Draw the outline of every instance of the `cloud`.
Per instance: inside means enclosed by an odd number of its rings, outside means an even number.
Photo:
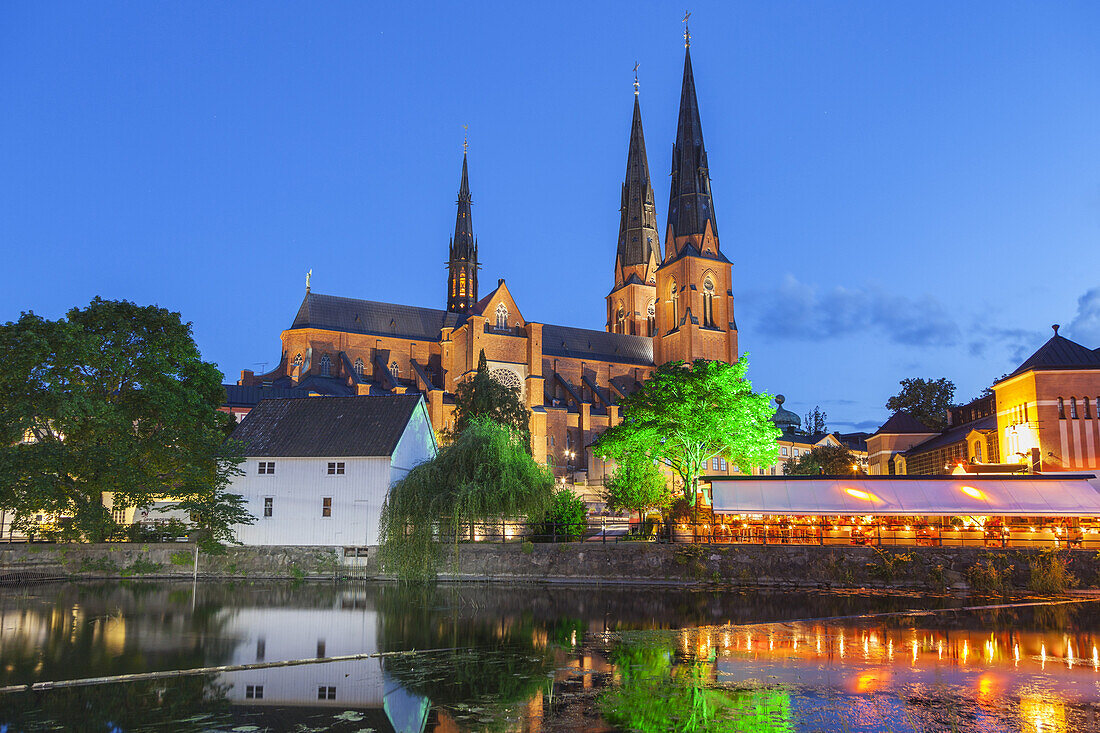
[[[777,337],[795,340],[820,341],[873,331],[898,344],[916,346],[954,346],[960,342],[961,335],[959,327],[943,305],[932,296],[911,297],[882,291],[874,288],[854,289],[838,286],[823,293],[814,285],[802,284],[788,273],[777,289],[758,294],[759,301],[754,308],[771,333]]]
[[[986,356],[988,348],[992,346],[1002,351],[1007,351],[1010,362],[1018,365],[1028,358],[1049,336],[1049,332],[1044,336],[1043,332],[1039,330],[1000,328],[981,324],[975,321],[970,333],[979,334],[981,338],[970,340],[967,345],[969,355],[978,358]]]
[[[1091,289],[1079,297],[1077,311],[1073,319],[1066,327],[1066,332],[1076,341],[1090,348],[1097,348],[1100,344],[1100,287]]]
[[[829,422],[829,429],[839,432],[874,432],[883,422],[871,420],[869,421],[850,422],[832,421]]]

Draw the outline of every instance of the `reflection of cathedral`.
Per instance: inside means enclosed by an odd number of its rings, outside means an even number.
[[[733,362],[739,354],[733,308],[731,262],[721,253],[689,50],[685,58],[677,134],[673,149],[665,246],[662,254],[636,87],[612,288],[606,299],[606,331],[595,331],[528,320],[502,278],[487,295],[479,292],[478,272],[482,265],[473,231],[467,161],[464,155],[455,230],[450,246],[445,310],[312,293],[309,287],[290,328],[283,332],[280,366],[266,375],[243,372],[240,385],[331,395],[423,393],[436,431],[449,427],[456,384],[474,369],[483,350],[493,377],[518,389],[532,413],[531,431],[534,457],[565,468],[567,455],[576,455],[575,468],[602,471],[584,449],[598,434],[618,421],[620,400],[638,387],[655,365],[671,360],[703,358]]]

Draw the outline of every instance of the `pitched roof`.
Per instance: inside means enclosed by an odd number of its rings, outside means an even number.
[[[906,411],[902,410],[897,412],[882,425],[873,435],[884,434],[899,434],[932,433],[936,432],[919,421]]]
[[[253,406],[265,399],[281,399],[304,398],[311,396],[309,390],[290,388],[255,386],[246,386],[234,384],[223,384],[226,394],[225,405],[231,407],[244,407]]]
[[[583,358],[622,363],[632,363],[649,366],[653,365],[653,347],[652,338],[546,324],[543,327],[543,354],[551,356]]]
[[[993,414],[970,422],[954,426],[943,432],[911,447],[904,451],[905,456],[912,456],[923,453],[957,443],[964,442],[968,434],[973,430],[997,430],[997,416]]]
[[[312,293],[307,293],[292,324],[290,329],[315,328],[353,333],[366,333],[410,338],[420,340],[439,340],[441,327],[455,327],[464,320],[465,316],[443,310],[378,302]]]
[[[392,396],[334,397],[311,399],[286,399],[264,400],[251,410],[229,438],[244,443],[245,456],[280,457],[323,457],[390,456],[421,399],[421,396],[396,395]]]
[[[1009,375],[1010,377],[1033,370],[1072,369],[1100,369],[1100,350],[1091,350],[1056,333],[1050,339]]]

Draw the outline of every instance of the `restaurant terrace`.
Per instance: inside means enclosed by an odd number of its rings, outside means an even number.
[[[696,540],[750,544],[964,546],[991,547],[1047,547],[1100,549],[1100,480],[1095,473],[1037,475],[852,476],[704,477],[711,487],[713,519],[695,527]]]

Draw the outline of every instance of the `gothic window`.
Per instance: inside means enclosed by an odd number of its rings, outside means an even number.
[[[505,368],[498,368],[490,371],[490,377],[499,383],[518,392],[522,392],[522,385],[519,376],[512,370]]]
[[[703,291],[703,321],[705,326],[711,327],[715,327],[713,311],[714,285],[712,278],[708,277],[704,282]]]
[[[357,358],[354,363],[354,370],[357,375],[362,376],[364,372],[364,363],[361,358]]]
[[[466,297],[466,275],[464,271],[459,273],[459,297]]]
[[[331,361],[328,354],[323,354],[319,362],[321,376],[326,377],[331,376]]]
[[[671,306],[672,324],[673,329],[678,328],[679,322],[678,293],[676,281],[672,279],[670,286],[670,292],[669,294]]]
[[[504,303],[500,303],[497,307],[495,312],[496,318],[496,328],[501,329],[506,329],[508,326],[508,310]]]
[[[293,364],[294,367],[301,367],[303,363],[303,358],[300,352],[294,357]]]
[[[647,306],[647,336],[653,336],[655,333],[655,303],[651,300]]]
[[[1075,397],[1071,397],[1070,404],[1070,415],[1071,419],[1078,419],[1077,405],[1077,401]]]
[[[625,333],[625,311],[622,302],[620,301],[616,316],[616,321],[615,332],[621,334]]]
[[[389,370],[394,380],[397,380],[399,377],[399,367],[396,361],[392,361],[390,365]]]
[[[1058,407],[1059,419],[1065,419],[1066,416],[1065,411],[1064,399],[1060,396],[1058,399]]]

